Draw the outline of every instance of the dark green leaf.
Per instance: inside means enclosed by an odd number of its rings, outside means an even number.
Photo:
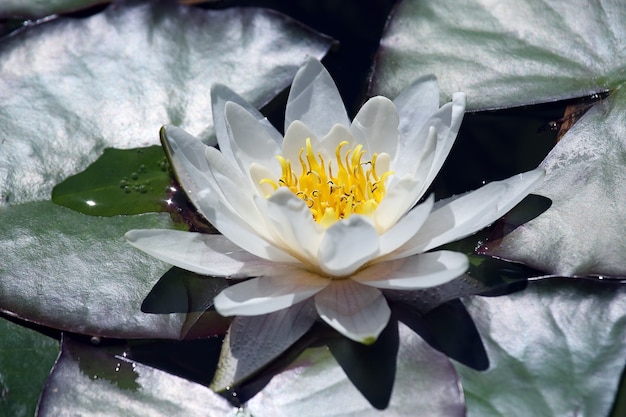
[[[110,216],[124,214],[137,214],[151,212],[165,211],[167,206],[166,200],[169,192],[170,179],[168,165],[161,147],[157,146],[124,150],[106,148],[100,158],[84,171],[68,178],[53,188],[52,193],[52,202],[86,214],[101,216]]]
[[[28,417],[33,416],[42,388],[58,354],[59,346],[58,342],[33,330],[26,328],[0,317],[0,417]]]

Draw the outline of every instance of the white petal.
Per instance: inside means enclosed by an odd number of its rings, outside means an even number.
[[[230,101],[236,103],[246,109],[264,127],[266,131],[279,146],[282,141],[282,136],[261,113],[244,99],[229,88],[221,84],[214,84],[211,88],[210,92],[211,96],[212,111],[215,130],[220,149],[231,163],[236,164],[235,158],[231,149],[230,139],[227,130],[224,112],[226,103]]]
[[[400,179],[394,178],[393,184],[389,184],[386,194],[377,207],[373,216],[376,228],[380,234],[384,233],[394,225],[409,209],[413,204],[413,194],[415,189],[421,189],[421,183],[417,180],[409,176]]]
[[[327,274],[340,277],[349,275],[377,255],[379,248],[379,238],[378,234],[369,220],[359,215],[353,215],[345,219],[337,222],[327,229],[319,247],[318,260],[320,268]]]
[[[469,268],[469,260],[465,254],[451,251],[439,251],[415,255],[410,257],[391,261],[378,263],[358,272],[352,279],[362,284],[382,289],[413,290],[438,286],[462,275]]]
[[[390,100],[381,96],[377,96],[369,99],[361,108],[354,119],[350,128],[356,142],[364,145],[370,156],[374,153],[386,153],[394,157],[398,145],[399,131],[398,133],[399,118],[396,108]]]
[[[298,175],[300,171],[300,165],[298,161],[299,154],[306,144],[306,139],[310,139],[312,147],[315,149],[319,149],[319,141],[315,135],[305,124],[298,120],[296,120],[287,127],[284,140],[282,144],[282,156],[292,162],[292,170]]]
[[[276,156],[280,154],[280,147],[259,123],[256,118],[245,109],[236,103],[230,102],[226,102],[225,109],[226,124],[232,141],[231,146],[232,151],[235,158],[240,167],[241,171],[248,175],[251,164],[255,162],[259,163],[274,171],[276,177],[280,177],[280,167],[278,162]]]
[[[254,198],[256,195],[256,190],[251,187],[248,181],[248,178],[244,178],[239,171],[228,163],[221,152],[213,148],[207,148],[205,152],[206,159],[209,163],[209,170],[220,192],[224,201],[227,202],[234,212],[240,218],[261,236],[270,237],[265,219],[258,210],[254,202]]]
[[[395,250],[404,244],[418,233],[431,211],[434,204],[434,195],[431,195],[427,200],[416,206],[411,210],[387,231],[380,236],[380,251],[379,256],[383,256]]]
[[[314,131],[317,137],[322,137],[336,124],[341,124],[349,127],[349,120],[342,100],[335,84],[330,75],[320,62],[313,58],[309,58],[304,66],[300,68],[295,77],[289,93],[285,116],[285,131],[294,120],[300,120]]]
[[[210,168],[206,155],[217,151],[202,144],[196,139],[182,130],[172,126],[167,126],[162,129],[162,139],[181,185],[192,202],[211,224],[238,246],[259,257],[277,262],[297,263],[298,261],[280,249],[274,246],[248,224],[235,210],[231,205],[217,183]]]
[[[399,130],[401,135],[400,150],[407,144],[407,140],[414,138],[425,125],[427,120],[439,109],[440,95],[438,82],[436,76],[431,74],[419,78],[406,88],[402,92],[393,102],[399,114]]]
[[[416,165],[415,160],[429,160],[426,175],[422,178],[427,189],[445,161],[456,138],[464,114],[465,104],[465,96],[461,93],[455,93],[453,97],[453,101],[444,105],[431,116],[420,130],[411,130],[408,137],[401,136],[399,149],[393,164],[397,176],[415,172],[416,167],[423,169],[422,165]],[[433,151],[427,143],[431,140],[432,128],[435,129],[434,155],[426,157],[424,153]]]
[[[144,230],[132,230],[126,233],[125,237],[131,245],[163,261],[186,270],[205,275],[236,277],[247,277],[261,275],[270,268],[273,263],[255,256],[237,246],[224,236],[163,229],[146,229]]]
[[[448,103],[451,111],[438,113],[426,123],[436,127],[438,137],[437,141],[436,152],[434,159],[432,163],[431,169],[425,182],[425,187],[429,187],[441,168],[447,157],[456,139],[464,115],[466,104],[466,100],[465,93],[453,93],[452,103]]]
[[[289,248],[312,262],[315,262],[322,237],[324,234],[324,228],[315,221],[310,210],[302,199],[298,197],[285,187],[281,187],[267,199],[267,210],[269,218],[273,225],[277,234],[282,237],[283,241]]]
[[[270,275],[256,278],[236,284],[223,290],[214,300],[214,305],[219,314],[226,316],[250,316],[270,313],[291,306],[316,294],[328,285],[330,280],[302,269],[294,268],[287,268],[278,265]]]
[[[506,180],[490,183],[472,192],[468,193],[433,211],[428,218],[417,235],[403,246],[391,254],[387,258],[396,258],[408,256],[425,251],[472,234],[490,224],[510,210],[542,182],[545,172],[541,169],[536,169],[510,178]]]
[[[315,302],[318,313],[323,320],[342,334],[352,340],[366,344],[373,344],[387,324],[390,316],[390,310],[383,295],[377,289],[359,284],[350,279],[334,281],[327,287],[315,296]]]

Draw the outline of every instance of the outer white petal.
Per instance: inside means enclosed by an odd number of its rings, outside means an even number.
[[[218,313],[224,316],[251,316],[270,313],[293,305],[314,295],[319,292],[329,284],[330,280],[302,269],[296,268],[288,268],[277,264],[275,269],[266,276],[256,278],[236,284],[223,290],[214,300],[214,305]]]
[[[386,153],[394,157],[398,144],[399,135],[398,131],[399,119],[398,113],[393,103],[388,99],[382,96],[378,96],[369,99],[361,108],[352,123],[350,129],[355,140],[358,143],[364,144],[365,148],[369,153],[369,158],[374,153]]]
[[[343,277],[351,274],[378,254],[379,246],[379,235],[368,219],[359,215],[352,215],[346,219],[337,222],[328,228],[320,244],[317,258],[321,269],[326,273],[332,276]]]
[[[299,120],[312,129],[318,138],[322,137],[336,124],[341,124],[349,127],[349,120],[342,100],[335,84],[330,75],[320,62],[314,58],[309,58],[297,73],[292,84],[288,99],[285,116],[285,131],[293,121]]]
[[[231,150],[242,172],[249,176],[249,167],[255,162],[260,163],[274,171],[276,177],[280,177],[280,167],[278,162],[275,157],[280,154],[280,147],[259,123],[256,118],[245,109],[236,103],[231,102],[227,102],[225,106],[225,115],[227,128],[231,138]]]
[[[298,197],[285,187],[281,187],[267,199],[267,213],[277,235],[281,237],[283,242],[293,251],[307,259],[312,263],[316,263],[316,257],[325,229],[314,220],[310,210],[302,199]]]
[[[387,231],[380,236],[380,247],[379,256],[383,256],[395,250],[403,245],[417,234],[428,217],[434,204],[434,195],[431,195],[427,200],[416,206],[411,210]]]
[[[415,255],[410,257],[387,262],[378,263],[360,271],[350,278],[362,284],[382,289],[413,290],[437,286],[450,281],[466,272],[469,265],[469,260],[465,254],[451,251],[439,251]]]
[[[228,162],[221,152],[214,148],[208,147],[205,152],[206,159],[209,163],[209,170],[215,182],[219,188],[220,193],[236,214],[253,229],[262,236],[268,236],[265,220],[258,211],[254,203],[253,198],[256,194],[254,189],[249,186],[248,178],[244,178],[242,174]]]
[[[416,136],[425,125],[427,120],[439,109],[440,95],[438,82],[436,76],[431,74],[419,78],[406,88],[402,92],[393,102],[397,109],[400,118],[399,129],[401,139],[399,145],[399,151],[402,152],[405,146],[413,146],[412,141],[416,139]],[[417,147],[421,147],[421,143],[416,143]]]
[[[366,344],[373,344],[387,324],[390,316],[390,310],[384,297],[378,289],[361,285],[351,280],[339,280],[333,282],[315,296],[316,307],[319,315],[324,321],[348,338]]]
[[[124,235],[130,244],[152,256],[180,268],[205,275],[235,277],[247,277],[261,275],[271,268],[274,263],[265,260],[253,255],[237,246],[223,236],[162,229],[148,229],[144,230],[131,230]]]
[[[413,255],[461,238],[472,234],[490,224],[506,213],[537,187],[543,180],[545,173],[541,168],[520,174],[505,180],[491,183],[458,198],[432,212],[417,235],[399,249],[387,256],[388,260]]]
[[[193,203],[209,221],[214,226],[223,234],[240,247],[255,255],[265,259],[281,262],[297,263],[297,260],[273,245],[255,231],[235,210],[230,204],[214,178],[205,155],[213,152],[210,147],[204,145],[195,138],[182,130],[172,126],[167,126],[162,129],[163,142],[168,152],[175,171],[181,185]]]
[[[282,136],[261,113],[244,99],[229,88],[221,84],[214,84],[210,90],[214,126],[219,146],[221,151],[232,164],[236,165],[236,161],[231,148],[230,139],[227,130],[224,112],[226,103],[230,101],[238,104],[246,109],[266,130],[266,131],[279,146],[282,141]]]

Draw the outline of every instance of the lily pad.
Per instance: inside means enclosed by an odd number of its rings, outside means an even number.
[[[34,415],[39,396],[59,351],[59,345],[58,341],[43,335],[34,330],[29,329],[4,319],[0,317],[0,416],[13,417],[29,417]]]
[[[130,362],[126,357],[126,345],[95,346],[66,335],[62,341],[62,351],[42,395],[39,416],[78,415],[173,416],[235,415],[237,410],[222,397],[203,386],[138,363]],[[277,417],[298,415],[302,417],[324,415],[340,417],[369,415],[373,412],[371,406],[352,385],[325,347],[306,350],[288,370],[274,377],[266,389],[250,400],[236,415],[257,417],[270,416]],[[380,415],[389,416],[402,416],[416,414],[447,417],[464,416],[465,410],[456,372],[449,361],[442,355],[431,349],[408,329],[402,325],[399,332],[403,342],[400,346],[398,368],[398,379],[389,407]]]
[[[524,263],[549,273],[571,276],[600,275],[626,277],[626,187],[626,92],[621,87],[604,101],[594,106],[569,130],[541,164],[546,170],[545,182],[535,191],[553,200],[553,206],[537,218],[521,226],[499,241],[487,242],[481,250],[488,254],[502,258]]]
[[[626,347],[626,287],[611,283],[588,280],[563,278],[532,281],[526,290],[508,296],[488,298],[476,297],[466,300],[466,304],[483,338],[492,364],[489,370],[480,373],[460,365],[456,367],[461,375],[470,417],[539,416],[568,416],[591,417],[608,415],[614,400],[624,363]]]
[[[0,17],[7,18],[26,18],[33,19],[60,13],[66,13],[86,8],[100,4],[108,3],[111,0],[48,0],[44,1],[38,0],[3,0],[0,6]]]
[[[158,130],[164,123],[177,125],[209,142],[212,132],[211,109],[209,91],[212,84],[218,82],[235,87],[238,93],[256,106],[261,106],[290,84],[298,68],[307,56],[322,56],[329,46],[330,40],[275,12],[253,8],[232,8],[221,10],[208,10],[178,5],[171,1],[121,1],[109,6],[105,11],[83,19],[61,18],[27,28],[3,40],[0,46],[0,148],[0,205],[47,199],[53,186],[71,175],[83,170],[100,155],[106,147],[128,148],[159,144]]]
[[[167,214],[104,218],[85,215],[47,202],[35,202],[0,209],[0,223],[12,226],[0,228],[0,302],[0,309],[27,320],[55,328],[85,334],[123,338],[155,337],[160,338],[180,338],[187,314],[146,314],[141,311],[142,301],[159,277],[169,269],[168,265],[155,260],[125,244],[123,236],[127,230],[139,227],[172,227]]]
[[[170,182],[169,169],[163,150],[159,145],[150,147],[122,150],[111,148],[105,149],[101,157],[84,171],[68,178],[53,188],[52,193],[52,202],[86,214],[102,216],[108,216],[124,214],[137,214],[151,212],[166,211]]]
[[[626,10],[620,0],[603,0],[592,2],[577,0],[565,4],[558,0],[501,1],[496,3],[489,0],[462,0],[442,1],[403,0],[397,6],[382,38],[373,79],[372,93],[394,97],[420,75],[432,73],[437,75],[442,91],[442,100],[447,101],[455,91],[465,91],[469,110],[507,107],[583,96],[614,88],[626,79],[626,51],[623,47],[623,41],[626,37]]]

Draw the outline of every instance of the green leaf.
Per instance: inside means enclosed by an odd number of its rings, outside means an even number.
[[[52,202],[86,214],[101,216],[110,216],[124,214],[137,214],[149,212],[165,211],[167,194],[170,181],[167,163],[162,149],[160,146],[123,150],[107,148],[100,157],[84,171],[68,178],[53,188],[52,193]]]
[[[557,279],[547,279],[531,282],[526,290],[509,296],[488,298],[474,297],[465,302],[483,338],[492,365],[488,371],[480,373],[461,366],[456,366],[461,375],[470,417],[541,416],[568,416],[591,417],[609,415],[626,357],[626,286],[589,280]]]
[[[59,346],[58,342],[33,330],[24,327],[4,319],[0,318],[0,417],[25,417],[34,415],[36,407],[42,388],[58,354]]]
[[[177,5],[170,1],[131,1],[112,4],[105,11],[84,19],[60,18],[22,30],[0,42],[0,177],[0,205],[47,199],[54,185],[71,175],[82,171],[101,154],[106,147],[129,148],[159,144],[159,127],[165,124],[175,124],[208,142],[212,134],[212,119],[209,90],[213,83],[222,83],[230,86],[256,106],[263,105],[289,85],[298,68],[307,56],[321,57],[328,48],[330,40],[275,12],[253,8],[231,8],[212,11]]]
[[[502,258],[525,263],[535,268],[554,274],[569,276],[602,275],[626,277],[626,205],[626,129],[626,92],[621,87],[605,100],[592,108],[569,130],[541,164],[546,170],[545,182],[535,192],[553,200],[552,206],[540,216],[515,230],[500,241],[488,242],[483,249],[488,254]]]
[[[160,338],[179,338],[187,314],[146,314],[141,311],[142,301],[157,280],[170,267],[132,248],[122,237],[127,230],[140,227],[172,227],[167,214],[102,218],[86,215],[46,202],[39,202],[0,208],[0,223],[11,226],[0,228],[0,291],[2,295],[1,309],[27,320],[55,328],[79,333],[124,338],[155,337]]]
[[[558,0],[501,1],[496,3],[488,0],[464,0],[440,1],[405,0],[399,3],[384,33],[378,53],[372,89],[373,93],[394,97],[415,79],[424,74],[434,73],[441,83],[443,100],[448,101],[452,93],[463,90],[467,95],[470,110],[506,107],[577,97],[614,88],[626,78],[626,51],[623,47],[623,41],[626,37],[626,10],[620,0],[603,0],[592,2],[577,0],[565,4]]]

